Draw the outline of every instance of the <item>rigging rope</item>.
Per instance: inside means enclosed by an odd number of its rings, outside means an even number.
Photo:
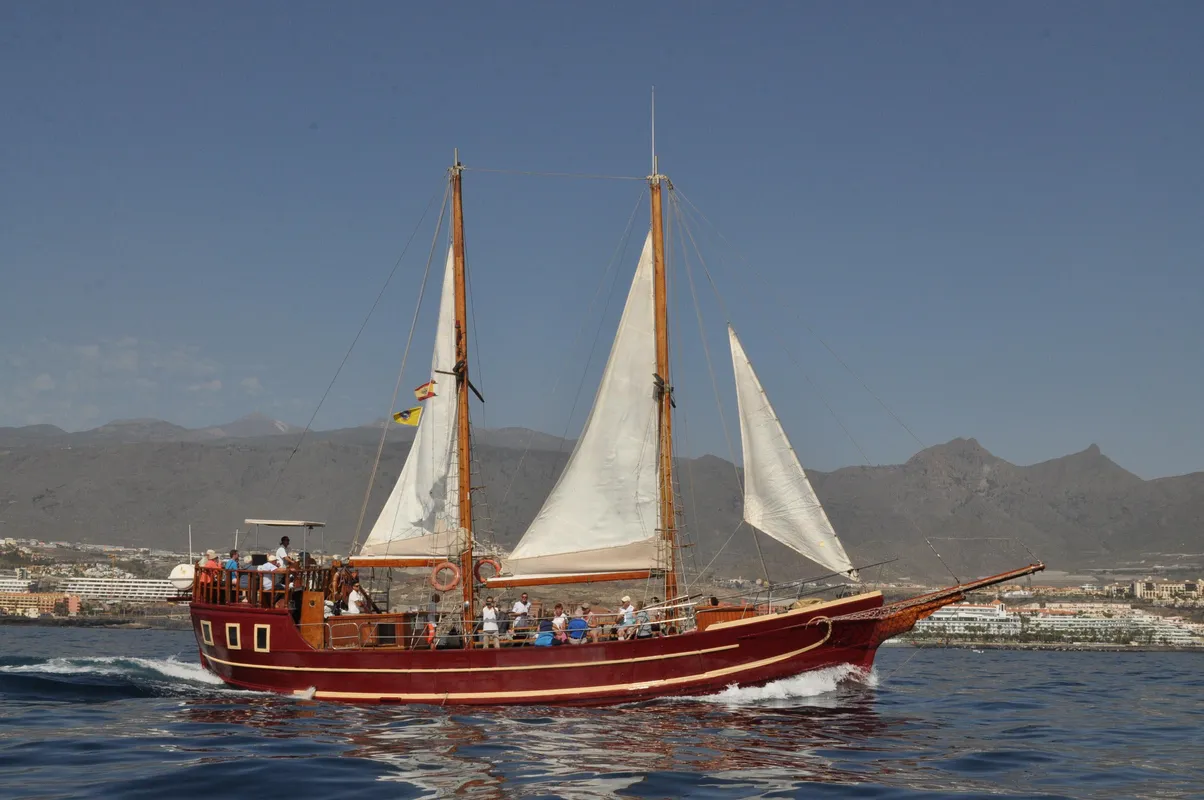
[[[867,465],[874,466],[867,453],[829,402],[821,387],[806,370],[776,328],[771,328],[773,334],[788,356],[798,369],[830,415],[847,438],[857,450]],[[699,248],[691,230],[687,229],[710,286],[726,317],[730,320],[730,315],[716,284],[702,256]]]
[[[876,394],[852,367],[796,312],[795,315],[804,327],[862,387],[895,422],[901,426],[923,449],[927,447],[908,425]],[[842,430],[857,449],[869,466],[873,465],[865,451],[837,415],[819,389],[802,367],[790,349],[776,332],[775,334],[791,359],[801,370],[805,378],[816,390],[821,400]],[[732,249],[753,275],[761,277],[746,257],[730,243],[723,234],[683,192],[675,191],[689,206],[697,216],[711,228],[720,239]],[[904,510],[899,512],[922,538],[925,533],[912,516]],[[707,274],[721,306],[723,302],[708,269]],[[938,552],[937,558],[953,578],[958,581],[957,576],[940,557]],[[770,292],[780,301],[780,297],[776,293]],[[929,543],[929,547],[935,552],[935,548]],[[762,279],[762,283],[768,283]]]
[[[611,180],[647,181],[647,177],[606,175],[602,174],[594,174],[559,172],[532,171],[470,167],[460,167],[464,171],[485,172],[489,173],[532,176]]]
[[[451,187],[450,181],[445,189],[439,217],[437,223],[419,291],[415,310],[407,338],[395,387],[388,411],[385,416],[381,435],[356,526],[354,539],[348,552],[349,556],[358,546],[363,523],[386,440],[389,430],[390,417],[395,407],[423,300],[435,251],[447,208],[447,202]]]
[[[623,233],[602,276],[586,311],[582,316],[582,321],[578,331],[568,349],[569,358],[584,333],[590,312],[600,296],[608,275],[626,252],[634,219],[643,201],[643,192],[641,192],[630,215]],[[573,401],[557,450],[558,455],[563,451],[563,447],[589,366],[592,361],[593,355],[609,303],[620,273],[617,269],[611,281],[611,288],[602,311],[602,318],[599,322],[586,364]],[[533,436],[529,435],[522,454],[500,503],[505,503],[521,471],[522,464],[530,450]],[[565,370],[561,369],[556,371],[556,377],[548,397],[554,397],[556,393]]]
[[[414,229],[411,233],[363,321],[322,396],[309,421],[299,437],[296,445],[290,453],[279,473],[268,498],[274,497],[285,472],[302,444],[323,404],[364,331],[372,315],[375,311],[432,206],[440,191],[436,190],[432,195]]]
[[[706,337],[702,313],[688,257],[683,234],[679,232],[681,241],[682,257],[695,309],[699,332],[725,439],[737,486],[743,492],[743,487],[735,456],[734,447],[727,424],[716,375]],[[670,205],[678,219],[679,231],[684,231],[694,241],[693,235],[681,213],[680,205],[677,201],[675,190],[670,190]],[[770,581],[767,566],[757,535],[756,529],[752,528],[752,537],[765,580]],[[695,250],[704,269],[709,273],[695,242]]]
[[[796,311],[795,315],[806,329],[841,365],[884,410],[919,444],[922,449],[928,447],[901,418],[871,389],[866,381],[825,341]],[[736,249],[719,230],[697,207],[685,194],[678,191],[679,195],[701,219],[714,229],[716,233],[736,254],[753,273],[757,278],[761,277],[752,266],[751,262]],[[780,296],[776,293],[772,293],[781,302]]]

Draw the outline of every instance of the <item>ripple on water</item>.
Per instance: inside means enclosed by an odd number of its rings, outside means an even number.
[[[1095,797],[1190,796],[1204,780],[1204,766],[1191,754],[1201,719],[1200,657],[1193,654],[1099,654],[883,650],[877,671],[825,670],[763,687],[731,687],[711,697],[674,699],[608,709],[379,707],[340,706],[226,689],[183,653],[195,652],[188,632],[0,630],[0,796],[89,797],[212,797],[215,785],[247,797],[285,792],[291,798],[484,796],[488,797],[964,797],[986,795]],[[1134,708],[1141,711],[1140,735],[1134,735]],[[1153,687],[1140,676],[1159,675]]]

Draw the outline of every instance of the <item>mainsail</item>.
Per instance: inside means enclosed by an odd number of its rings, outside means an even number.
[[[445,557],[454,551],[460,535],[458,502],[456,497],[457,455],[457,397],[455,377],[452,373],[455,362],[454,268],[453,251],[449,248],[442,289],[431,370],[433,396],[426,397],[414,441],[397,482],[362,547],[359,556],[424,557]]]
[[[805,473],[733,328],[728,325],[737,392],[744,465],[744,521],[811,560],[833,571],[857,577],[851,563]]]
[[[588,420],[564,470],[537,516],[503,566],[506,576],[522,577],[614,572],[647,569],[658,566],[657,409],[653,383],[656,370],[652,238],[650,233],[643,248],[612,348]]]

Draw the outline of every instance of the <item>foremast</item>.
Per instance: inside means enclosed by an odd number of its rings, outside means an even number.
[[[672,421],[673,400],[670,367],[668,320],[668,304],[662,204],[662,182],[668,182],[659,172],[657,157],[653,155],[653,173],[649,177],[653,263],[655,340],[657,373],[654,378],[658,405],[658,479],[659,502],[658,529],[664,542],[665,561],[664,588],[666,602],[674,600],[678,595],[676,560],[676,518],[673,473]]]
[[[462,619],[462,637],[466,648],[472,648],[471,632],[474,623],[473,524],[471,488],[471,441],[469,395],[468,324],[462,196],[462,165],[459,160],[457,151],[451,172],[453,209],[452,238],[454,273],[455,344],[455,367],[457,402],[457,474],[459,522],[463,535],[462,549],[459,557],[463,600]]]

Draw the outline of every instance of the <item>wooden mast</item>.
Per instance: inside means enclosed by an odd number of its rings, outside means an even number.
[[[455,364],[457,400],[458,494],[460,526],[464,533],[464,548],[460,554],[460,563],[463,604],[461,633],[465,648],[472,648],[472,628],[475,618],[473,564],[473,528],[471,486],[471,464],[468,353],[468,325],[462,197],[461,185],[462,167],[456,150],[454,165],[452,169],[453,219],[452,223],[454,275],[455,348]]]
[[[660,497],[659,528],[665,543],[665,601],[669,602],[677,597],[676,542],[676,520],[673,476],[672,411],[673,403],[670,376],[667,287],[664,250],[664,232],[661,195],[663,176],[659,174],[655,152],[653,158],[653,174],[649,176],[653,254],[654,306],[659,414],[659,476],[658,485]]]

